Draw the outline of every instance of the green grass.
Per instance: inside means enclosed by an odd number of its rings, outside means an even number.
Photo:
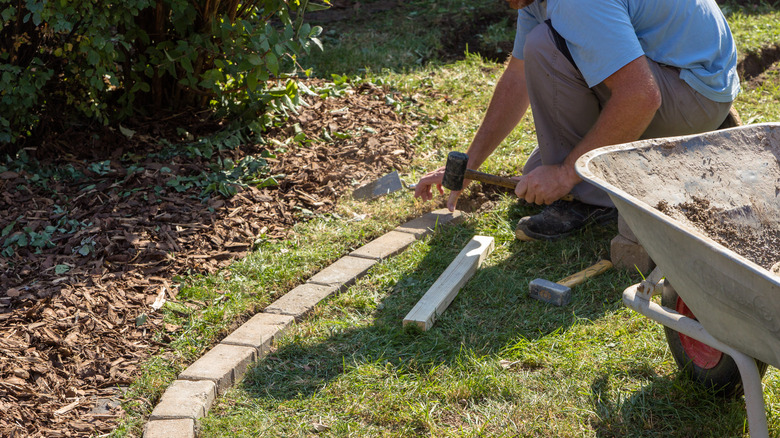
[[[662,327],[622,306],[621,291],[641,279],[638,273],[612,270],[575,288],[571,305],[556,307],[528,298],[528,283],[535,278],[559,279],[609,256],[609,244],[616,227],[592,228],[557,242],[520,243],[514,239],[513,226],[520,217],[537,211],[506,196],[458,226],[445,227],[393,258],[377,265],[353,287],[318,306],[312,315],[295,326],[270,355],[256,363],[242,382],[218,400],[202,424],[202,436],[471,437],[485,436],[570,437],[748,437],[743,401],[718,399],[680,377],[666,344]],[[166,322],[182,327],[145,366],[143,374],[130,388],[125,406],[129,416],[113,436],[137,436],[157,399],[179,372],[242,321],[336,259],[434,205],[418,202],[407,192],[400,192],[369,204],[343,199],[335,213],[298,225],[289,240],[260,242],[256,251],[215,276],[180,278],[178,303],[166,307]],[[440,50],[443,30],[435,26],[436,17],[475,7],[462,1],[402,3],[361,22],[337,23],[326,29],[328,53],[302,60],[315,62],[317,75],[345,74],[388,86],[417,101],[426,119],[415,141],[417,157],[404,176],[409,182],[443,163],[448,150],[465,150],[478,125],[503,66],[472,54],[450,63],[426,61],[416,52]],[[423,333],[401,327],[403,318],[469,240],[475,234],[494,236],[496,249],[430,331]],[[728,6],[728,18],[742,52],[776,43],[777,10],[765,5],[756,9]],[[780,77],[769,72],[761,84],[747,84],[736,105],[746,123],[780,120]],[[521,166],[534,146],[534,130],[530,113],[483,167],[486,172],[510,175]],[[771,435],[780,434],[780,375],[771,367],[764,380]],[[505,25],[485,29],[483,39],[499,39]]]
[[[577,237],[559,242],[523,244],[514,241],[511,223],[528,211],[506,197],[490,214],[473,216],[463,225],[444,228],[429,239],[417,243],[402,254],[379,265],[345,293],[326,302],[306,321],[295,326],[271,355],[257,363],[243,382],[218,401],[202,424],[204,437],[243,436],[293,437],[311,436],[315,423],[329,426],[324,436],[540,436],[740,436],[745,423],[742,401],[725,402],[678,378],[660,326],[624,308],[619,300],[623,287],[637,281],[637,275],[612,270],[576,289],[571,305],[560,308],[528,298],[527,283],[537,277],[558,278],[601,259],[615,228],[587,230]],[[474,234],[489,234],[498,240],[496,249],[430,331],[423,333],[402,328],[402,318]]]
[[[760,52],[761,48],[780,43],[780,28],[777,24],[780,19],[780,11],[777,6],[770,3],[757,3],[753,6],[741,7],[733,3],[729,3],[722,7],[726,15],[737,45],[738,53],[743,56],[749,53]]]
[[[342,12],[353,18],[318,22],[317,15],[312,16],[312,23],[324,26],[322,41],[325,51],[314,51],[300,60],[301,65],[312,70],[313,76],[329,78],[331,74],[357,76],[413,71],[431,64],[439,64],[442,55],[448,55],[454,39],[465,37],[464,33],[477,32],[474,43],[491,51],[494,56],[507,55],[497,49],[497,44],[514,38],[514,16],[502,1],[482,2],[470,2],[463,0],[413,0],[395,4],[379,1],[360,2],[360,7],[352,12]],[[501,17],[482,26],[473,19],[486,15]],[[374,6],[384,3],[388,5],[384,10],[370,12]]]

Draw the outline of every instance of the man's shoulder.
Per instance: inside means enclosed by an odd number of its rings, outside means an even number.
[[[540,22],[546,20],[547,14],[548,0],[537,0],[532,3],[521,10],[521,14],[523,13],[535,19]]]
[[[587,1],[577,0],[550,0],[550,11],[562,15],[576,17],[584,15],[600,15],[606,13],[613,13],[616,11],[628,11],[630,0],[591,0]],[[655,0],[646,0],[650,2]]]

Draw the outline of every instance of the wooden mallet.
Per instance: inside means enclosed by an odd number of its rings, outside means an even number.
[[[570,301],[571,297],[571,288],[582,283],[587,279],[603,273],[613,266],[609,260],[602,260],[597,263],[589,267],[584,270],[567,277],[557,282],[553,282],[539,278],[530,282],[529,289],[530,296],[541,301],[561,306],[567,305]]]

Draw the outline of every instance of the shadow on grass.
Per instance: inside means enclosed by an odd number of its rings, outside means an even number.
[[[616,233],[616,227],[587,229],[577,236],[557,242],[515,242],[508,244],[509,254],[501,263],[484,266],[469,280],[450,306],[426,333],[411,327],[402,327],[402,320],[471,238],[478,233],[474,225],[468,224],[442,227],[428,242],[429,250],[409,273],[403,268],[397,269],[398,276],[382,284],[382,297],[374,310],[359,299],[347,305],[332,305],[325,311],[319,308],[330,303],[322,303],[308,319],[326,327],[312,337],[299,331],[280,348],[257,364],[245,379],[244,387],[250,394],[279,400],[311,396],[354,364],[371,363],[390,365],[396,373],[427,374],[441,365],[457,366],[467,352],[476,356],[500,355],[519,342],[531,341],[566,330],[577,320],[598,318],[620,306],[620,294],[614,286],[615,281],[626,276],[612,271],[574,290],[569,306],[559,307],[528,297],[528,283],[535,278],[542,277],[557,280],[578,271],[603,258],[608,258],[608,241]],[[515,223],[521,216],[535,212],[535,207],[515,206],[509,210],[506,222]],[[360,314],[372,311],[367,323],[356,326],[343,320],[350,313]],[[535,360],[531,358],[524,362],[535,368]]]
[[[672,379],[658,375],[653,370],[641,366],[634,369],[627,370],[627,374],[643,376],[650,382],[624,397],[612,388],[611,381],[614,377],[608,374],[602,374],[593,380],[591,387],[590,403],[594,414],[594,420],[590,423],[599,438],[635,436],[670,437],[711,437],[742,436],[746,420],[744,402],[742,398],[728,399],[715,394],[679,375]]]
[[[546,350],[558,349],[557,342],[571,342],[570,351],[577,350],[579,338],[559,341],[573,325],[595,321],[622,308],[621,293],[624,287],[639,280],[624,272],[610,271],[575,288],[570,305],[561,308],[528,297],[528,282],[539,277],[557,280],[605,258],[616,226],[586,229],[575,236],[555,242],[497,241],[498,255],[480,268],[428,332],[401,327],[403,318],[474,235],[487,234],[508,238],[504,233],[469,223],[441,228],[425,244],[406,250],[425,252],[417,259],[403,255],[379,265],[349,291],[320,305],[279,348],[254,366],[241,385],[248,396],[272,411],[284,401],[297,401],[308,405],[338,398],[338,406],[364,403],[352,414],[366,422],[426,435],[425,415],[388,413],[424,405],[427,397],[434,397],[453,418],[464,418],[459,406],[477,405],[487,400],[508,403],[518,409],[528,402],[518,390],[502,387],[522,374],[544,373],[554,378],[561,373],[537,347],[543,343]],[[638,357],[635,364],[626,365],[632,358],[620,358],[618,363],[606,366],[617,371],[599,374],[592,383],[585,401],[590,406],[573,406],[578,400],[562,400],[560,416],[572,409],[593,412],[583,417],[597,436],[700,436],[699,430],[714,431],[707,436],[737,435],[744,418],[741,402],[726,403],[683,380],[660,377],[649,363]],[[650,383],[625,394],[611,388],[610,379],[622,379],[628,375]],[[519,217],[535,212],[533,207],[515,206],[499,221],[513,225]],[[512,373],[501,373],[496,359],[512,361]],[[415,394],[419,391],[431,391],[431,395]],[[556,339],[544,344],[551,333]],[[708,423],[717,423],[716,427],[706,429]]]

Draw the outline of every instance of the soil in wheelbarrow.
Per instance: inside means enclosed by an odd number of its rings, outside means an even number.
[[[759,205],[752,205],[737,209],[727,210],[710,205],[709,200],[695,197],[691,201],[672,206],[662,201],[656,207],[659,211],[672,217],[683,218],[693,226],[727,248],[768,270],[778,275],[777,265],[780,260],[780,234],[774,214],[770,209]]]

